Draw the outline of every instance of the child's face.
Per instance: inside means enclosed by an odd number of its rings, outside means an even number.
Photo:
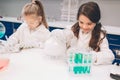
[[[40,24],[42,20],[43,19],[39,16],[37,16],[33,14],[34,15],[31,15],[23,16],[24,21],[25,21],[31,30],[32,30],[38,27]]]
[[[83,15],[80,15],[79,18],[79,25],[81,29],[82,29],[84,33],[87,33],[93,30],[96,24],[97,23],[93,23],[90,19]]]

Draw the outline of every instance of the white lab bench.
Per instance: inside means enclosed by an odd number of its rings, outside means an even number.
[[[68,69],[68,65],[64,60],[60,60],[54,59],[45,55],[43,50],[41,49],[34,48],[32,49],[28,49],[24,50],[19,53],[0,54],[0,57],[5,58],[9,58],[10,60],[10,62],[6,70],[0,72],[0,80],[114,80],[109,77],[111,70],[115,71],[116,69],[120,74],[120,66],[108,65],[106,65],[92,66],[92,73],[90,75],[86,75],[74,76],[69,73]]]

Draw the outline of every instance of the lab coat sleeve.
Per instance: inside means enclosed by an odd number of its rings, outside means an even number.
[[[104,64],[111,64],[114,58],[114,54],[112,52],[109,48],[108,42],[106,38],[104,38],[100,46],[100,52],[98,52],[92,51],[94,59],[94,63],[95,65]]]
[[[18,45],[20,38],[21,34],[22,36],[22,31],[24,30],[22,30],[25,24],[21,24],[19,28],[18,27],[17,31],[12,34],[8,39],[6,43],[5,48],[7,51],[16,52],[20,51],[19,50],[19,43]],[[16,44],[17,44],[17,45],[16,46]]]
[[[57,43],[58,41],[60,45],[63,44],[65,44],[66,40],[65,42],[65,36],[64,31],[59,29],[56,29],[51,32],[51,37],[57,41]]]
[[[24,35],[27,37],[24,37],[23,41],[20,42],[20,46],[23,48],[44,48],[44,43],[47,42],[45,41],[49,39],[50,35],[50,34],[49,30],[45,28],[45,27],[41,25],[39,29],[37,29],[34,33],[30,34],[29,35],[29,31],[28,34]]]
[[[54,30],[50,33],[52,33],[52,36],[56,37],[60,42],[66,44],[66,46],[69,45],[70,42],[73,37],[73,34],[71,30],[69,29],[59,30],[61,29],[57,29],[55,30]]]
[[[51,32],[51,37],[46,41],[44,50],[46,55],[49,56],[53,56],[57,58],[58,60],[58,58],[62,58],[65,59],[66,55],[65,57],[66,53],[66,43],[68,39],[69,41],[71,34],[70,36],[71,32],[70,34],[69,30],[65,29],[64,30],[58,29],[56,29]]]

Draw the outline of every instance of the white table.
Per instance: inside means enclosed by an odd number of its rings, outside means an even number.
[[[19,53],[4,54],[0,54],[0,57],[5,57],[6,59],[6,57],[10,59],[10,61],[9,65],[6,70],[0,72],[0,80],[114,80],[110,78],[109,75],[111,71],[111,70],[115,69],[116,70],[119,72],[120,72],[120,67],[118,67],[111,65],[105,65],[97,66],[93,66],[92,70],[92,74],[87,76],[71,76],[68,71],[68,66],[66,62],[62,60],[53,59],[49,57],[44,54],[43,50],[39,49],[27,49],[29,50],[24,50]]]

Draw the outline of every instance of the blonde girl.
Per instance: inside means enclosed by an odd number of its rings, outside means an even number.
[[[30,3],[28,3],[23,7],[22,12],[22,16],[23,22],[19,28],[18,28],[16,32],[11,35],[8,39],[5,46],[5,51],[14,52],[18,52],[22,49],[35,48],[43,48],[44,46],[44,42],[49,38],[50,34],[49,29],[48,31],[48,26],[46,20],[44,11],[42,3],[38,0],[35,0]]]

